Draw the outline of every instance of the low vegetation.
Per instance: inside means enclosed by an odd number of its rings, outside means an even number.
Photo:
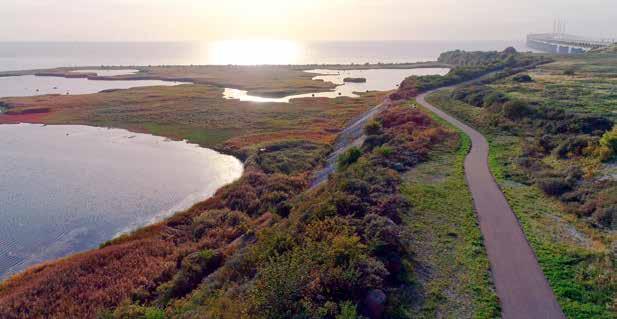
[[[613,81],[614,68],[607,58],[583,57],[571,57],[528,71],[533,81],[520,81],[511,76],[493,83],[461,88],[439,93],[429,98],[433,103],[484,132],[491,142],[491,168],[519,219],[546,275],[566,315],[571,318],[614,318],[617,311],[616,243],[614,217],[617,189],[617,180],[609,173],[613,163],[614,115],[598,105],[611,105],[615,101],[600,89]],[[576,67],[576,79],[562,71]],[[562,91],[567,97],[551,94],[550,90]],[[589,92],[595,88],[597,93]]]
[[[453,223],[463,222],[467,230],[453,246],[444,244],[443,249],[472,262],[469,266],[436,269],[431,278],[423,278],[415,256],[434,254],[413,231],[412,225],[419,216],[442,215],[458,209],[452,197],[447,208],[423,207],[414,218],[414,205],[424,203],[402,175],[429,160],[438,145],[458,158],[459,171],[465,148],[457,155],[458,135],[442,126],[422,112],[409,106],[392,106],[365,128],[368,137],[361,147],[351,149],[339,160],[338,171],[323,185],[312,190],[308,186],[313,172],[323,164],[336,135],[345,123],[385,97],[382,93],[365,94],[360,99],[301,99],[288,104],[267,103],[259,104],[221,99],[221,90],[207,84],[159,88],[142,88],[79,96],[51,96],[5,100],[15,115],[3,116],[2,121],[19,121],[26,117],[42,123],[74,123],[128,128],[175,138],[182,138],[238,155],[245,160],[245,173],[238,181],[219,190],[214,197],[164,221],[104,243],[101,248],[34,267],[0,285],[0,314],[9,318],[230,318],[411,318],[420,313],[427,317],[448,312],[447,307],[436,307],[439,296],[436,292],[447,276],[457,276],[462,284],[448,292],[448,301],[443,304],[464,307],[455,313],[465,317],[492,318],[498,315],[497,302],[489,282],[486,258],[470,207],[469,194],[463,195],[466,205],[463,220],[455,220],[454,213],[448,216]],[[49,108],[48,112],[33,114],[26,110],[41,107]],[[457,183],[464,182],[459,172]]]
[[[394,100],[409,99],[418,94],[438,88],[463,83],[463,82],[485,76],[484,82],[489,82],[515,74],[523,70],[532,68],[553,61],[545,56],[518,53],[514,48],[508,48],[501,52],[468,52],[459,50],[446,52],[441,54],[438,61],[454,66],[446,75],[411,76],[404,80],[401,84],[398,91],[390,96]]]
[[[407,243],[407,231],[402,223],[402,216],[409,204],[399,194],[401,179],[395,171],[387,167],[397,159],[384,160],[382,153],[365,150],[355,149],[349,154],[356,154],[322,187],[308,192],[292,191],[297,196],[289,196],[277,173],[263,176],[266,180],[258,181],[251,175],[224,189],[221,196],[226,207],[256,218],[265,214],[274,214],[274,225],[254,232],[255,243],[237,251],[215,272],[204,279],[187,297],[161,303],[159,297],[145,298],[156,302],[143,304],[144,299],[131,301],[141,306],[150,307],[156,305],[163,308],[168,316],[182,318],[217,317],[242,318],[287,318],[291,317],[330,318],[363,314],[373,318],[381,317],[385,313],[396,315],[404,304],[398,298],[402,285],[410,285],[410,270],[403,262],[412,256]],[[391,147],[398,151],[417,152],[418,159],[425,157],[430,145],[445,140],[449,135],[423,115],[408,108],[389,111],[397,118],[409,113],[406,121],[392,122],[385,117],[382,122],[383,144],[375,147]],[[125,318],[128,311],[137,305],[116,308],[111,314],[113,318]],[[277,178],[276,189],[255,187],[259,185],[268,185],[268,179]],[[407,142],[403,143],[399,135],[401,130],[407,131]],[[252,205],[233,206],[235,203],[256,203]],[[277,204],[284,203],[285,210],[277,209]],[[271,204],[263,205],[265,198]]]

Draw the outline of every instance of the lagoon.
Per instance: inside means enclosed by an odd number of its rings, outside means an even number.
[[[293,95],[275,98],[262,97],[248,94],[248,91],[230,88],[226,88],[223,93],[223,97],[227,99],[237,99],[242,101],[261,102],[268,102],[289,103],[291,99],[317,97],[335,98],[340,96],[351,97],[358,97],[357,93],[372,91],[387,91],[395,89],[405,78],[414,75],[444,75],[449,72],[449,68],[417,68],[415,69],[379,69],[357,70],[342,70],[320,69],[308,70],[306,72],[315,74],[314,80],[318,80],[335,83],[338,86],[332,91],[320,92],[305,94]],[[360,83],[344,82],[344,78],[364,78],[367,82]]]
[[[243,171],[243,165],[236,158],[180,141],[171,141],[164,138],[145,134],[137,134],[124,130],[72,125],[46,126],[30,124],[0,125],[0,225],[0,278],[19,271],[30,265],[93,248],[121,233],[158,221],[209,197],[219,188],[239,178]]]

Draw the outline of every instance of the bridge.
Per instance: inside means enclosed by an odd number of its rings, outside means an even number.
[[[544,52],[560,54],[579,54],[584,53],[590,50],[607,47],[613,44],[617,43],[617,40],[613,39],[592,39],[558,32],[553,33],[531,34],[527,35],[527,47]]]

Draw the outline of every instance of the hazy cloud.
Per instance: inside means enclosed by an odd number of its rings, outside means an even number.
[[[617,37],[617,1],[613,0],[516,0],[506,1],[484,0],[291,0],[175,0],[0,0],[0,41],[71,41],[140,40],[144,41],[167,40],[207,40],[227,38],[245,38],[260,37],[311,40],[437,39],[521,39],[526,33],[550,31],[555,18],[566,19],[570,33],[603,37]]]

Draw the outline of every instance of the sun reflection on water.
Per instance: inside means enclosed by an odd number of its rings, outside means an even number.
[[[301,45],[293,41],[275,40],[225,40],[211,43],[208,45],[209,59],[210,63],[224,65],[230,64],[239,65],[280,64],[295,64],[299,62],[301,51]]]

